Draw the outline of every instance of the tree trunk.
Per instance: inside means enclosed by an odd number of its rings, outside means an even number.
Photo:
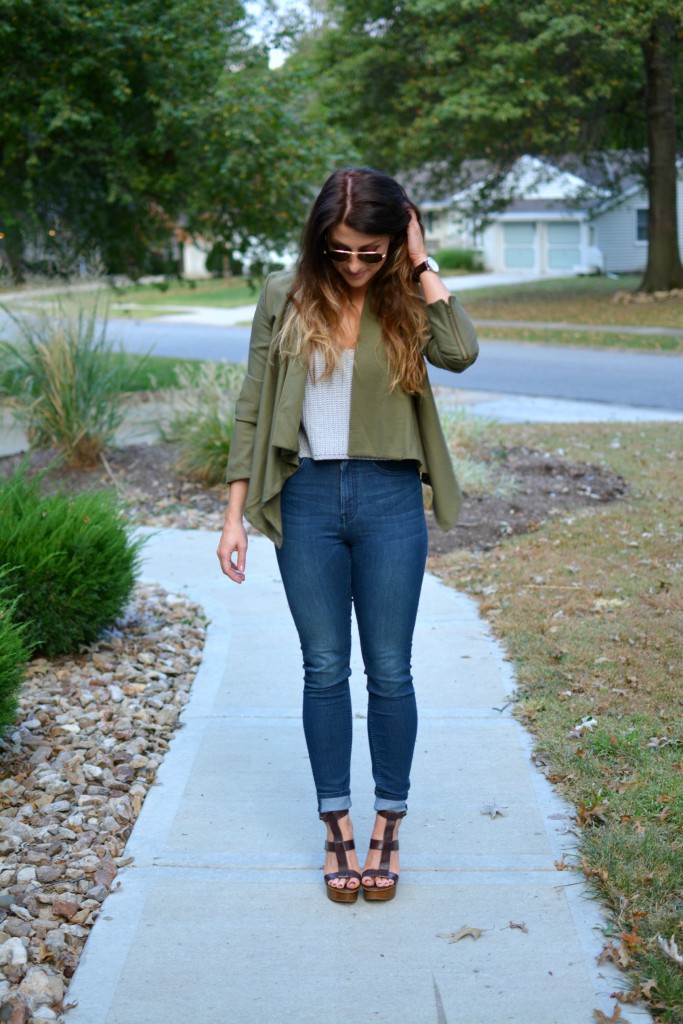
[[[11,279],[13,284],[23,284],[25,280],[23,254],[23,238],[21,232],[16,224],[8,224],[8,230],[5,239],[5,252],[9,266]]]
[[[662,291],[683,287],[683,267],[680,256],[677,225],[677,185],[675,97],[673,77],[673,64],[676,41],[673,23],[668,19],[660,19],[653,24],[651,37],[643,46],[646,75],[648,148],[648,176],[649,210],[648,217],[648,258],[646,270],[640,289],[647,292]]]

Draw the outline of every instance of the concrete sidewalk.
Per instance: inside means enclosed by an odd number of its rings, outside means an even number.
[[[415,636],[414,670],[421,716],[409,813],[401,831],[402,877],[396,900],[388,904],[335,905],[325,897],[322,876],[324,826],[318,821],[300,719],[301,658],[270,542],[251,538],[246,584],[238,588],[221,577],[214,552],[217,536],[207,531],[149,531],[143,577],[201,602],[211,620],[204,657],[178,731],[127,845],[135,862],[121,873],[121,889],[108,899],[90,937],[65,1001],[78,1003],[66,1016],[67,1024],[355,1024],[375,1021],[396,1024],[590,1024],[595,1007],[612,1014],[612,993],[628,984],[610,965],[597,966],[604,923],[579,874],[556,870],[554,861],[573,850],[572,815],[531,763],[529,737],[511,716],[506,697],[514,685],[511,670],[469,598],[427,576]],[[371,777],[365,732],[364,676],[356,654],[353,679],[355,722],[353,820],[362,861],[373,821]],[[448,941],[463,925],[481,929],[481,938]],[[646,1013],[627,1008],[623,1021],[651,1020]],[[495,803],[504,816],[481,813]]]

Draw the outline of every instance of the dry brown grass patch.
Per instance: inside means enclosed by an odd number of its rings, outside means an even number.
[[[658,936],[683,942],[683,697],[681,653],[683,598],[681,583],[683,520],[680,503],[680,424],[607,425],[510,427],[510,440],[607,467],[625,478],[630,489],[624,501],[594,510],[561,515],[522,537],[512,538],[488,553],[457,552],[432,559],[430,567],[448,582],[477,596],[482,610],[514,659],[519,686],[518,713],[536,736],[539,764],[577,807],[577,824],[582,830],[583,869],[614,912],[619,928],[635,938],[624,954],[635,982],[651,985],[651,1006],[667,1023],[683,1021],[683,971],[660,946]]]

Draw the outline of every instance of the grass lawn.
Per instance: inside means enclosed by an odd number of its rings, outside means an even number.
[[[674,939],[683,953],[683,698],[681,652],[683,618],[680,424],[595,424],[591,425],[505,425],[507,445],[524,444],[595,464],[604,464],[625,478],[630,490],[626,500],[593,511],[554,518],[527,535],[507,541],[489,553],[456,552],[434,558],[429,567],[451,585],[475,595],[482,611],[514,660],[519,686],[515,705],[519,717],[535,735],[538,765],[578,809],[581,855],[570,867],[584,871],[611,909],[614,923],[603,954],[631,972],[637,996],[647,996],[659,1019],[670,1024],[683,1022],[683,971],[658,943]],[[492,435],[492,447],[502,442]]]
[[[122,368],[122,378],[125,383],[125,392],[155,391],[161,389],[178,387],[178,379],[175,368],[183,367],[192,368],[198,370],[202,365],[202,360],[170,358],[151,355],[141,357],[120,351],[111,357]]]
[[[96,304],[102,312],[108,309],[110,317],[128,316],[138,318],[163,315],[165,306],[211,306],[226,308],[254,304],[258,298],[262,282],[255,279],[253,286],[240,276],[229,279],[214,279],[198,282],[172,281],[159,285],[133,285],[123,288],[113,288],[104,283],[101,288],[84,290],[61,290],[53,295],[29,296],[21,302],[21,307],[47,309],[52,303],[65,313],[75,313],[80,309],[91,311]]]
[[[178,387],[176,367],[186,367],[198,369],[202,364],[201,360],[171,358],[151,355],[141,356],[123,352],[116,352],[110,358],[121,367],[123,389],[125,393],[148,391]],[[12,392],[10,372],[0,366],[0,394]]]
[[[638,276],[625,276],[615,280],[605,276],[554,279],[515,285],[464,291],[459,298],[472,318],[593,324],[613,326],[618,334],[618,325],[633,326],[653,326],[665,328],[681,328],[683,324],[683,297],[666,301],[629,305],[615,304],[611,300],[617,291],[635,291],[639,282]]]
[[[169,305],[194,306],[211,306],[226,308],[256,303],[263,282],[255,281],[251,287],[243,277],[230,279],[212,279],[193,283],[180,281],[169,282],[168,286],[138,285],[110,292],[112,304],[132,304],[150,307]]]

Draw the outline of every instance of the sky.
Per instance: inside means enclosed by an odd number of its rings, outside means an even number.
[[[245,5],[247,11],[254,21],[253,36],[257,41],[261,41],[277,30],[278,23],[291,13],[308,14],[308,6],[306,0],[270,0],[246,0]],[[274,45],[270,50],[269,64],[272,69],[283,65],[287,55],[286,51]],[[273,6],[276,10],[273,15]]]

